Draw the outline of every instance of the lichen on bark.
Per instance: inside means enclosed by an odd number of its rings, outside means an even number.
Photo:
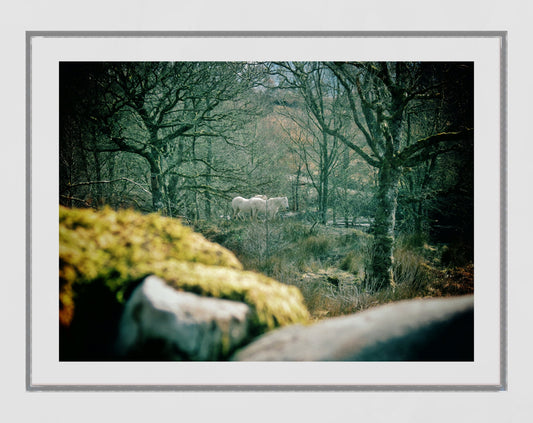
[[[365,283],[368,289],[379,290],[394,285],[393,266],[393,255],[394,237],[395,219],[398,191],[398,185],[401,171],[390,164],[386,163],[380,168],[379,177],[379,183],[376,196],[377,206],[374,223],[372,229],[373,240],[372,247],[372,254],[370,263],[366,270]]]

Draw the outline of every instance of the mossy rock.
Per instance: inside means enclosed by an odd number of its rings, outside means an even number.
[[[71,209],[60,207],[59,216],[60,254],[60,328],[69,329],[76,320],[86,320],[101,316],[102,326],[109,318],[116,319],[126,298],[139,281],[152,274],[159,276],[175,289],[196,293],[201,295],[239,301],[248,304],[254,312],[253,329],[255,333],[261,333],[279,326],[295,323],[304,323],[308,321],[309,315],[298,288],[282,284],[261,274],[242,270],[242,266],[233,253],[217,244],[210,242],[175,219],[163,217],[157,214],[143,215],[132,210],[114,211],[108,208],[98,211],[87,209]]]

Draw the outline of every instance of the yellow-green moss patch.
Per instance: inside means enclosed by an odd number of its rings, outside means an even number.
[[[177,289],[193,292],[203,295],[245,302],[256,312],[256,328],[260,331],[291,323],[306,322],[309,317],[300,292],[297,288],[285,285],[260,274],[242,271],[242,265],[229,250],[210,242],[175,219],[163,217],[157,214],[143,215],[131,210],[116,212],[108,208],[100,211],[85,209],[68,209],[60,206],[60,323],[67,327],[76,313],[76,296],[83,292],[83,287],[93,284],[101,284],[112,294],[118,303],[123,301],[124,296],[133,283],[150,274],[159,276]]]

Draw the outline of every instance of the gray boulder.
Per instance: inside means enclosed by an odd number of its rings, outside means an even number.
[[[333,318],[309,326],[295,325],[273,331],[262,336],[236,353],[231,359],[241,361],[472,361],[474,357],[473,312],[474,305],[473,296],[402,301],[374,308],[353,315]]]
[[[126,304],[119,326],[118,341],[116,347],[116,354],[124,359],[147,360],[197,360],[202,361],[223,359],[249,338],[249,320],[252,314],[249,306],[241,302],[199,296],[191,293],[177,291],[155,276],[149,276],[137,287]]]

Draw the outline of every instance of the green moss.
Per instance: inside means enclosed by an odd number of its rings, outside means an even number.
[[[285,285],[260,274],[242,271],[242,265],[230,251],[207,240],[176,220],[155,214],[145,215],[129,210],[116,212],[108,208],[98,211],[83,209],[68,209],[61,206],[59,215],[60,223],[60,321],[63,326],[68,326],[76,314],[76,296],[84,292],[83,286],[98,284],[106,288],[118,304],[123,302],[126,295],[136,282],[150,274],[155,274],[177,289],[196,293],[202,295],[246,302],[255,312],[255,329],[260,332],[282,325],[307,321],[309,317],[300,292],[297,288]]]

